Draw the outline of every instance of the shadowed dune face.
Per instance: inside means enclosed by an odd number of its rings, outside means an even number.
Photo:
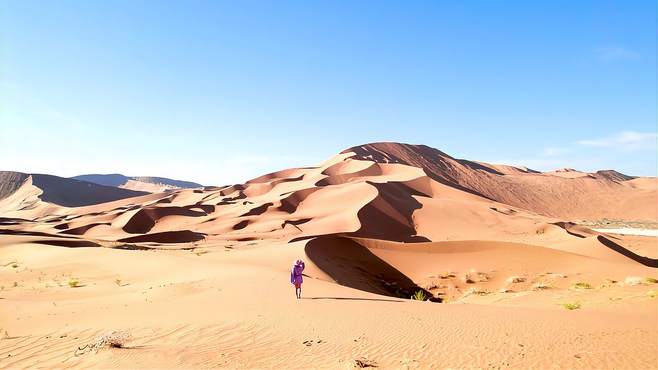
[[[607,247],[645,266],[654,268],[658,268],[658,258],[650,258],[645,256],[641,256],[633,252],[604,236],[601,235],[597,236],[597,240]]]
[[[30,175],[16,172],[0,171],[0,200],[6,200],[13,197],[18,201],[17,208],[31,208],[37,200],[28,198],[37,198],[42,201],[64,207],[78,207],[105,203],[147,194],[148,193],[94,184],[89,182],[49,175],[37,174]],[[0,212],[3,210],[0,205]]]
[[[29,176],[29,175],[23,173],[8,171],[0,171],[0,200],[5,198],[12,194],[22,186],[25,182]]]
[[[308,257],[315,265],[339,284],[368,292],[396,297],[408,298],[417,291],[422,291],[428,296],[433,295],[415,284],[412,280],[383,260],[378,257],[369,250],[352,239],[334,236],[326,236],[313,239],[306,244],[305,252]]]
[[[32,175],[33,185],[44,191],[40,197],[43,201],[69,207],[76,207],[109,202],[116,200],[143,195],[147,193],[98,185],[86,182],[61,178],[49,175]]]
[[[145,242],[168,243],[188,243],[203,240],[206,234],[193,232],[188,230],[183,230],[181,231],[175,231],[155,233],[125,238],[118,240],[122,242],[135,243]]]
[[[358,215],[361,225],[360,229],[350,234],[352,236],[408,242],[416,242],[429,241],[429,239],[416,235],[416,229],[412,217],[414,211],[421,208],[422,204],[416,200],[413,196],[422,194],[402,183],[389,183],[385,184],[370,184],[378,190],[378,197],[359,210]]]
[[[188,207],[155,207],[143,208],[137,211],[123,227],[123,230],[132,234],[142,234],[150,231],[159,219],[169,216],[198,217],[207,215],[206,211],[198,211],[192,210],[193,206]]]

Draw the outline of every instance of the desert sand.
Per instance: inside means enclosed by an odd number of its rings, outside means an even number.
[[[375,143],[349,148],[317,166],[282,170],[236,185],[132,194],[118,187],[99,186],[97,200],[87,192],[71,191],[53,176],[46,184],[34,175],[5,175],[0,191],[0,368],[348,368],[374,366],[383,368],[658,368],[658,238],[598,231],[588,227],[609,219],[649,226],[658,222],[658,184],[655,178],[635,178],[608,170],[594,173],[566,170],[543,173],[530,169],[457,159],[428,146],[391,143]],[[303,299],[296,300],[289,279],[290,264],[299,257],[306,261]],[[121,347],[89,347],[110,331],[123,338]],[[424,295],[425,301],[409,299]]]

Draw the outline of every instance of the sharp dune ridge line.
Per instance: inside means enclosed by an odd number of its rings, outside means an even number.
[[[653,368],[658,362],[658,314],[656,309],[658,248],[656,237],[596,231],[587,226],[610,220],[637,225],[654,225],[658,220],[658,184],[655,178],[631,177],[612,170],[585,173],[570,169],[542,173],[531,169],[459,159],[427,146],[395,143],[373,143],[349,148],[319,165],[270,173],[238,185],[177,189],[160,178],[100,178],[108,184],[0,171],[0,368],[46,367],[51,368],[349,368],[370,365],[386,368],[547,368]],[[290,263],[299,257],[306,261],[303,300],[295,300],[288,279]],[[112,331],[130,334],[120,348],[108,346],[92,351],[78,350]],[[441,304],[409,300],[416,293]]]

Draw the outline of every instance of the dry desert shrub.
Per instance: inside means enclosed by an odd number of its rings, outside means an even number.
[[[649,291],[645,294],[651,298],[657,298],[658,296],[658,290],[653,290]]]
[[[564,302],[563,307],[569,310],[574,310],[579,309],[581,308],[581,304],[578,302],[575,302],[571,303],[565,303]]]
[[[629,276],[625,278],[624,282],[626,285],[630,285],[633,286],[642,284],[643,280],[643,278],[638,276]]]
[[[577,282],[573,284],[572,284],[571,288],[574,289],[592,289],[592,287],[589,283],[581,282]]]
[[[566,274],[556,273],[551,273],[553,272],[547,274],[551,276],[551,277],[558,278],[567,278],[567,276]]]
[[[551,285],[547,283],[537,283],[532,286],[532,289],[536,291],[539,290],[547,290],[552,288],[552,285]]]
[[[479,287],[472,287],[461,297],[464,298],[473,295],[479,295],[481,296],[486,295],[491,293],[487,290],[483,288]]]
[[[599,287],[599,289],[610,287],[619,282],[615,281],[617,280],[611,279],[605,279]]]
[[[377,367],[377,364],[373,361],[362,357],[354,360],[354,366],[358,368]]]
[[[462,277],[462,281],[467,284],[471,284],[476,282],[471,276],[470,274],[466,274]]]
[[[440,287],[437,283],[433,282],[429,282],[425,287],[426,290],[432,290],[440,288]]]
[[[80,282],[79,280],[75,278],[72,278],[68,280],[68,283],[69,287],[73,288],[80,287]]]
[[[93,342],[77,348],[75,352],[75,356],[79,356],[92,351],[95,353],[99,350],[103,348],[125,348],[125,343],[129,340],[131,336],[128,332],[122,331],[111,331],[99,337]]]
[[[471,272],[463,274],[462,281],[465,283],[470,284],[480,282],[485,282],[489,280],[491,278],[486,273],[478,272],[471,270]]]
[[[523,277],[517,276],[511,276],[505,281],[509,284],[524,282],[527,280]]]
[[[646,277],[645,280],[645,282],[650,284],[654,284],[658,283],[658,279],[657,279],[653,277]]]

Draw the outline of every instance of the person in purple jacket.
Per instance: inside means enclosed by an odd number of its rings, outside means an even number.
[[[291,270],[290,281],[295,287],[296,298],[301,300],[301,287],[303,280],[302,273],[305,267],[304,263],[300,258],[293,265]]]

